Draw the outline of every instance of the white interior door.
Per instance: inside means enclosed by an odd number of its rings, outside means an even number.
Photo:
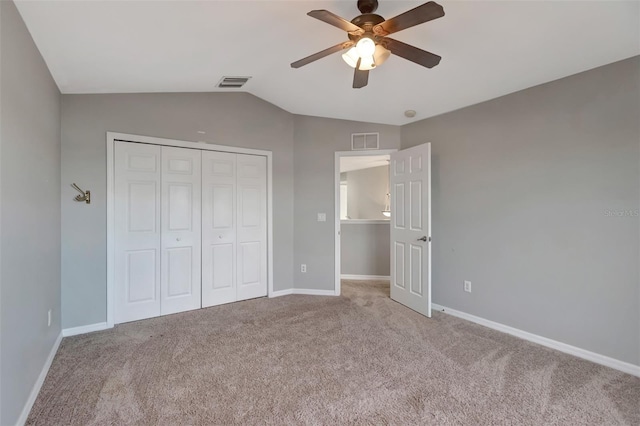
[[[162,148],[161,243],[161,315],[201,308],[201,150],[164,146]]]
[[[428,143],[391,154],[390,186],[391,192],[391,282],[390,291],[392,299],[428,317],[431,315],[431,172],[430,144]]]
[[[207,307],[236,301],[236,154],[225,153],[205,150],[202,154],[202,307]]]
[[[122,142],[115,142],[115,149],[115,263],[115,323],[121,323],[160,315],[160,224],[161,150],[159,146]]]
[[[267,295],[267,245],[266,170],[266,158],[262,156],[246,155],[238,154],[236,159],[237,191],[237,300],[244,300]]]

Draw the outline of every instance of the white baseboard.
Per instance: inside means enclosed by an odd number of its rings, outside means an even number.
[[[293,294],[293,289],[284,289],[286,290],[273,291],[269,297],[270,298],[278,297],[283,296],[289,295]]]
[[[370,275],[361,275],[345,274],[341,274],[340,277],[341,279],[354,280],[390,280],[390,276]]]
[[[629,363],[560,342],[502,324],[466,313],[432,303],[432,309],[463,319],[476,323],[489,328],[515,336],[531,342],[535,343],[602,365],[636,376],[640,377],[640,366]]]
[[[92,324],[88,325],[64,329],[62,331],[62,336],[65,337],[73,336],[92,332],[104,330],[111,328],[105,321],[101,323]]]
[[[329,296],[336,296],[336,294],[334,290],[329,290],[307,289],[302,289],[294,288],[292,294],[303,295],[308,295]]]
[[[288,295],[308,295],[329,296],[336,296],[335,290],[327,290],[307,289],[303,289],[293,288],[295,289],[290,289],[275,291],[269,296],[270,298],[283,296]]]
[[[28,399],[16,423],[17,426],[23,426],[26,422],[29,414],[44,382],[53,360],[56,354],[63,337],[61,332],[56,339],[44,364],[39,376],[34,384]]]

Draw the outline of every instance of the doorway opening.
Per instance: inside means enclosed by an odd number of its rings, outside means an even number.
[[[352,279],[389,280],[390,272],[390,231],[389,164],[390,154],[398,150],[376,150],[371,152],[353,151],[335,152],[335,295],[341,294],[341,279]]]

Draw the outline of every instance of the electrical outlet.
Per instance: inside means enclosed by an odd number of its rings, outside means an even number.
[[[302,273],[306,273],[307,271],[307,265],[305,264],[301,264],[301,271]]]
[[[48,327],[50,327],[52,322],[52,311],[50,308],[48,311]]]
[[[467,292],[471,293],[472,292],[471,283],[470,281],[464,281],[464,291]]]
[[[320,222],[326,222],[326,213],[318,213],[317,216],[317,221]]]

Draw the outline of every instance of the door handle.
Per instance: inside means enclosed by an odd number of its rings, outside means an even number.
[[[420,241],[426,242],[428,239],[428,237],[427,236],[424,236],[420,238],[417,240]]]

